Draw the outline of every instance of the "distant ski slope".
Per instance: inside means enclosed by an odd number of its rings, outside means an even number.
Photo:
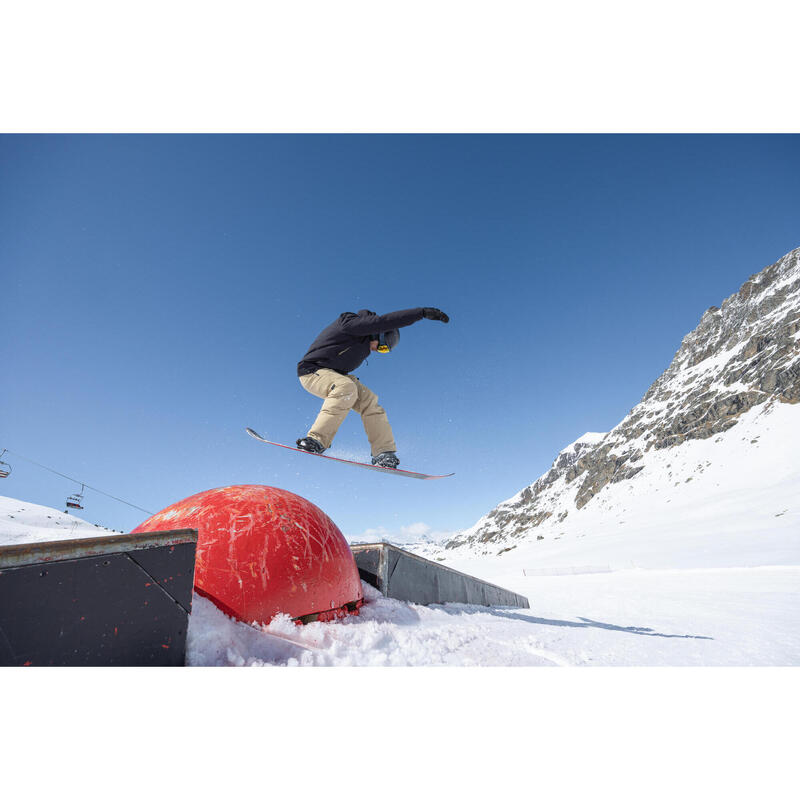
[[[648,451],[641,461],[648,467],[633,479],[610,484],[580,511],[569,505],[569,494],[563,476],[548,489],[553,494],[545,507],[552,515],[526,534],[501,536],[486,542],[475,541],[460,547],[447,547],[447,543],[414,546],[415,552],[503,585],[507,584],[486,575],[557,566],[594,566],[664,568],[800,565],[800,420],[800,405],[776,404],[770,408],[758,405],[741,417],[738,425],[724,434],[708,439],[691,441],[675,448]],[[486,518],[456,538],[468,542],[476,529],[488,530],[493,519]]]
[[[73,515],[55,509],[5,496],[0,496],[0,546],[28,542],[39,542],[75,538],[85,538],[118,534],[119,532],[95,525]]]

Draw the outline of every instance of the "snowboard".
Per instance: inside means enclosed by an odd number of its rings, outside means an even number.
[[[322,458],[378,472],[423,480],[436,480],[454,475],[456,473],[450,473],[443,475],[432,475],[404,470],[397,468],[388,468],[340,458],[323,454],[311,453],[305,450],[269,440],[263,437],[252,429],[248,427],[246,431],[250,436],[262,442],[297,452]]]

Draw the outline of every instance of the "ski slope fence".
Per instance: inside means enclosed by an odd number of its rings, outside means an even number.
[[[609,565],[603,566],[572,566],[523,569],[523,576],[559,576],[585,574],[608,573],[613,571]]]

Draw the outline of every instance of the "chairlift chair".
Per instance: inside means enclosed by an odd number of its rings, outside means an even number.
[[[9,477],[10,473],[12,472],[12,468],[10,464],[2,460],[0,460],[0,478],[5,478]],[[5,448],[0,454],[0,459],[7,452]]]
[[[80,510],[84,509],[82,504],[83,500],[84,485],[82,483],[81,492],[73,494],[67,497],[66,501],[66,505],[68,509],[70,508]]]

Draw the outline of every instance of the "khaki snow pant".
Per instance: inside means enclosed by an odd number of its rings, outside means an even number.
[[[355,377],[343,375],[330,369],[322,368],[311,374],[299,377],[302,387],[310,393],[324,400],[321,410],[307,435],[319,440],[326,449],[331,446],[334,437],[339,427],[351,409],[359,413],[371,446],[371,454],[375,456],[385,451],[397,451],[391,427],[384,410],[378,403],[378,397]]]

